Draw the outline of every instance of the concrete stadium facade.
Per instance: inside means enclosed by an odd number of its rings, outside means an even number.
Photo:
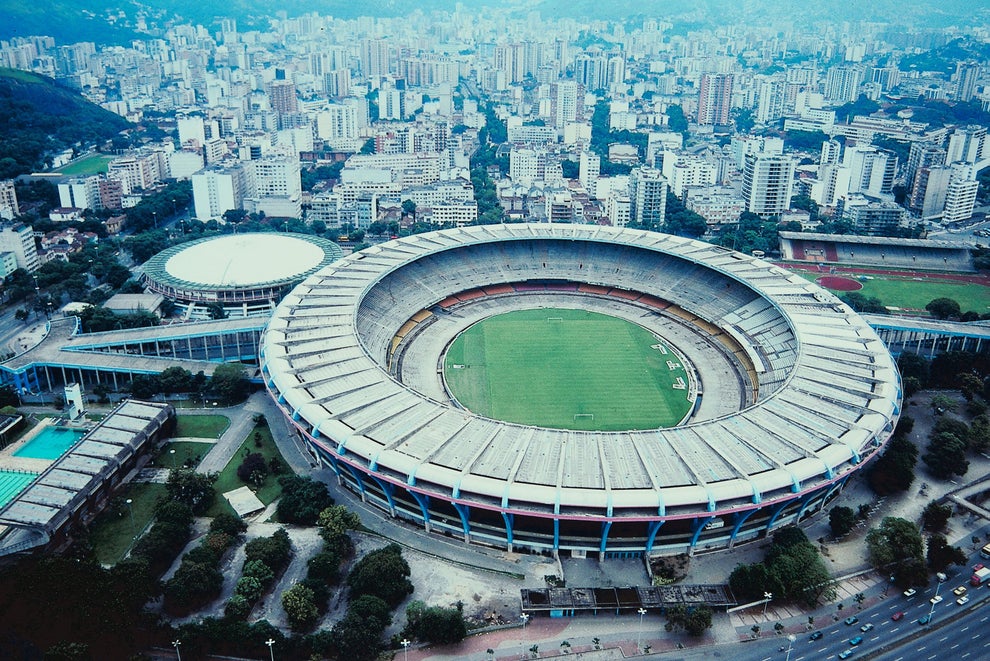
[[[766,262],[709,244],[656,233],[596,226],[520,224],[461,228],[408,237],[372,247],[321,269],[289,293],[275,311],[261,341],[262,377],[271,394],[319,461],[331,468],[345,487],[392,515],[441,534],[511,550],[605,557],[714,550],[751,540],[817,512],[888,440],[901,409],[899,374],[885,346],[864,320],[827,291]],[[445,348],[457,333],[476,321],[504,310],[554,306],[596,309],[635,321],[676,347],[694,368],[690,381],[698,402],[684,424],[668,429],[619,432],[579,432],[517,425],[481,417],[459,407],[443,388],[440,370]]]

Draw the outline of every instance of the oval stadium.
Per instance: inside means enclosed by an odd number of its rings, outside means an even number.
[[[262,233],[247,233],[208,237],[173,246],[152,257],[144,267],[145,286],[150,290],[163,295],[186,307],[186,318],[209,317],[206,305],[220,304],[227,316],[234,317],[268,314],[289,288],[342,256],[342,250],[333,242],[319,237],[296,234]]]
[[[368,248],[320,269],[291,291],[278,306],[261,341],[262,374],[268,389],[316,457],[361,499],[428,531],[509,550],[600,558],[713,550],[756,539],[819,511],[887,441],[899,414],[901,395],[898,372],[888,351],[871,327],[832,294],[767,262],[707,243],[644,231],[597,226],[512,224],[468,227],[411,236]],[[531,364],[537,376],[505,386],[503,365]],[[677,403],[668,417],[636,417],[671,403]],[[561,369],[564,387],[553,391]],[[536,402],[550,388],[547,406]]]

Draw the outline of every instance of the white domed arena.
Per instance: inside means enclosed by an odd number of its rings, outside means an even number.
[[[235,317],[270,314],[274,306],[291,287],[342,256],[342,251],[334,242],[310,235],[278,233],[248,233],[208,237],[170,247],[151,258],[144,266],[146,287],[175,301],[190,318],[209,318],[208,305],[220,304],[228,317]]]
[[[432,532],[509,550],[603,558],[713,550],[756,539],[817,512],[887,442],[899,414],[901,394],[898,372],[887,349],[866,322],[828,291],[764,261],[706,243],[645,231],[581,225],[512,224],[461,228],[411,236],[372,247],[320,268],[280,302],[261,340],[262,374],[270,393],[322,463],[363,500]],[[677,405],[662,425],[649,415],[672,402]],[[524,381],[512,382],[520,369],[535,369]],[[544,404],[540,398],[555,383],[562,384]]]

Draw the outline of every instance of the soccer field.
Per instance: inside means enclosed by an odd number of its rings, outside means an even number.
[[[456,337],[444,358],[444,374],[451,392],[463,406],[475,413],[503,421],[563,429],[611,431],[670,427],[683,419],[692,405],[687,390],[673,387],[688,382],[687,373],[679,358],[645,328],[615,317],[574,309],[536,309],[505,313],[479,322]]]

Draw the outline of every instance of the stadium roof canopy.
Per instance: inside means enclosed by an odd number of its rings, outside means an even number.
[[[156,283],[179,290],[233,290],[283,286],[301,279],[343,256],[339,246],[329,240],[309,235],[273,233],[249,233],[209,237],[171,247],[152,257],[144,267],[145,275]]]

